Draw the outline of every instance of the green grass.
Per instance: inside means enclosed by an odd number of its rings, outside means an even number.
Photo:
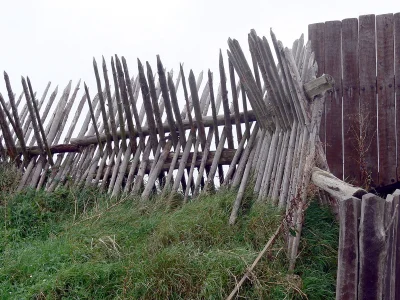
[[[166,202],[162,199],[151,199],[143,204],[133,197],[115,205],[120,199],[110,200],[95,190],[83,190],[63,189],[52,193],[25,191],[8,195],[0,207],[0,223],[2,227],[0,235],[0,299],[225,299],[282,221],[282,213],[267,204],[253,203],[253,198],[248,193],[236,225],[228,226],[228,220],[235,192],[221,191],[179,207],[166,209]],[[301,251],[296,271],[301,277],[300,290],[311,299],[333,299],[336,270],[337,225],[327,209],[313,203],[307,212]],[[268,253],[257,266],[252,277],[240,289],[240,298],[249,299],[302,299],[293,276],[287,276],[287,262],[283,235],[281,235]]]

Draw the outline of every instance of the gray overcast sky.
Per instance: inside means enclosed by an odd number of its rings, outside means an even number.
[[[144,63],[147,59],[155,67],[156,54],[160,54],[165,67],[177,69],[180,62],[184,63],[186,69],[192,68],[196,74],[209,68],[216,72],[218,65],[218,52],[221,47],[226,54],[228,36],[236,39],[247,49],[246,41],[249,30],[253,28],[260,34],[269,36],[269,28],[273,28],[277,36],[285,45],[290,47],[293,41],[303,33],[307,34],[307,26],[312,23],[331,20],[337,20],[372,13],[376,14],[400,12],[400,6],[397,1],[374,1],[370,0],[356,1],[268,1],[246,0],[240,1],[196,0],[147,0],[138,1],[116,0],[72,0],[66,1],[44,0],[0,0],[1,5],[0,18],[1,33],[0,64],[1,70],[6,70],[11,78],[15,93],[21,93],[20,75],[28,75],[31,79],[35,90],[41,94],[48,81],[52,81],[52,89],[57,84],[63,89],[71,78],[74,84],[80,78],[88,83],[91,90],[95,90],[92,62],[94,56],[99,61],[103,54],[109,62],[110,56],[114,54],[124,55],[127,59],[131,75],[137,72],[136,58],[139,57]],[[0,91],[4,93],[5,89],[4,81],[1,80]]]

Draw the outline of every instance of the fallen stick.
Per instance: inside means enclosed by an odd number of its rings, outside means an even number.
[[[259,254],[251,266],[247,270],[246,272],[227,298],[225,299],[227,300],[231,300],[239,290],[240,288],[251,273],[262,257],[273,243],[278,235],[283,226],[283,222],[282,222],[274,234],[269,240],[263,249]]]

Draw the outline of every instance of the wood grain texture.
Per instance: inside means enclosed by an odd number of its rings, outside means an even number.
[[[358,237],[359,222],[361,207],[361,200],[354,197],[349,197],[340,202],[339,212],[340,216],[339,246],[338,255],[338,268],[337,273],[336,296],[336,300],[357,299],[358,277],[358,246],[359,248]]]
[[[384,266],[383,262],[386,254],[384,244],[385,244],[384,215],[385,200],[373,194],[367,194],[362,197],[359,242],[359,274],[358,299],[369,300],[381,299],[383,284],[383,276]]]
[[[325,71],[325,50],[324,46],[325,38],[325,23],[317,23],[308,25],[308,37],[311,42],[311,48],[315,55],[315,59],[318,64],[317,77],[321,76]],[[321,120],[320,131],[320,139],[323,144],[324,149],[326,152],[326,141],[325,120],[325,109]]]
[[[325,56],[325,68],[324,73],[331,75],[334,79],[336,84],[333,91],[327,93],[325,105],[326,121],[326,153],[330,169],[333,174],[339,178],[343,178],[343,161],[342,157],[343,153],[342,148],[342,93],[341,82],[342,78],[341,51],[341,21],[330,21],[325,23],[325,38],[324,42]]]
[[[392,162],[396,161],[396,131],[394,122],[395,118],[394,69],[394,47],[393,14],[386,14],[376,16],[377,58],[377,82],[378,104],[378,130],[379,152],[379,186],[387,185],[396,182],[396,164]]]
[[[395,58],[394,64],[395,72],[395,82],[396,104],[396,110],[397,126],[396,130],[397,134],[397,173],[396,171],[397,177],[397,181],[400,181],[400,129],[400,116],[400,60],[400,13],[396,13],[394,16],[394,32],[395,42],[394,46]]]
[[[358,145],[359,137],[359,92],[359,76],[358,72],[359,68],[358,49],[358,18],[353,18],[351,19],[346,19],[342,21],[342,46],[343,78],[342,82],[343,98],[343,108],[344,160],[344,177],[347,182],[352,182],[356,185],[360,184],[360,170]]]
[[[369,180],[362,174],[369,174],[372,187],[378,184],[378,157],[377,134],[377,117],[376,113],[377,108],[376,99],[376,62],[375,15],[364,15],[359,17],[359,70],[360,92],[360,115],[364,117],[368,125],[365,129],[365,142],[366,147],[362,164],[363,165],[361,181]]]

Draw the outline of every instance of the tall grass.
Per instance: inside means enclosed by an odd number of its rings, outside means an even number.
[[[247,193],[237,224],[229,227],[228,221],[235,192],[221,191],[181,206],[171,208],[165,199],[155,198],[141,204],[135,197],[111,199],[95,190],[60,189],[52,193],[37,192],[30,190],[12,194],[6,205],[0,205],[2,229],[0,235],[0,294],[2,299],[222,299],[227,296],[281,222],[283,213],[268,204],[255,203],[251,193]],[[317,299],[313,295],[331,296],[334,291],[334,265],[336,224],[329,221],[331,238],[321,235],[317,238],[311,229],[316,225],[314,220],[307,214],[301,255],[296,272],[302,277],[299,285],[293,276],[287,276],[287,262],[283,235],[279,238],[273,247],[257,266],[252,277],[242,287],[239,294],[241,298],[254,299],[297,299],[306,298],[303,293],[311,299]],[[324,215],[323,220],[329,220],[326,209],[310,206],[310,211]]]

